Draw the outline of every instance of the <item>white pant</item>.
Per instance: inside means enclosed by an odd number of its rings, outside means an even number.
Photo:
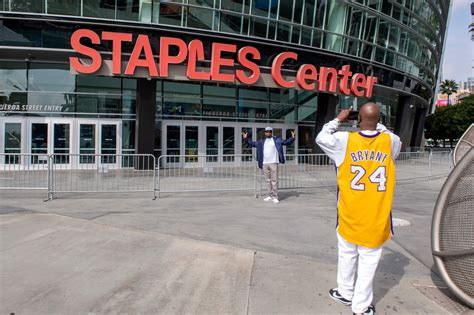
[[[369,248],[352,244],[348,242],[337,232],[338,244],[338,270],[337,275],[338,291],[341,296],[348,300],[352,300],[352,311],[355,313],[361,313],[365,311],[368,306],[372,303],[373,295],[373,281],[378,264],[381,257],[383,245],[377,248]],[[356,269],[357,271],[357,280],[355,281]]]

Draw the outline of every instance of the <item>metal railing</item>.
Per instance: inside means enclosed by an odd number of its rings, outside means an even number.
[[[235,154],[233,155],[163,155],[158,158],[157,181],[158,198],[161,193],[182,192],[217,191],[253,191],[256,196],[257,192],[256,180],[257,174],[257,164],[254,155]]]
[[[332,160],[325,154],[291,154],[286,156],[286,163],[279,165],[278,187],[279,189],[302,188],[312,188],[333,185],[336,183],[336,177],[335,166]],[[263,172],[260,177],[260,187],[264,187],[266,182]]]
[[[406,180],[412,180],[420,178],[443,176],[449,174],[453,166],[452,159],[452,151],[425,151],[421,152],[401,152],[395,162],[397,169],[397,180],[401,181]]]
[[[156,175],[155,166],[156,164],[154,155],[139,154],[52,154],[50,157],[50,180],[48,197],[51,201],[56,193],[119,193],[142,192],[151,192],[155,199],[155,173]]]
[[[49,156],[46,154],[32,154],[10,153],[0,153],[0,190],[12,189],[17,190],[21,190],[25,189],[32,190],[43,190],[48,189],[48,179],[50,166],[49,163]]]
[[[40,189],[47,190],[48,199],[52,200],[58,193],[110,193],[151,192],[154,198],[161,193],[239,191],[252,191],[255,196],[260,195],[265,186],[265,179],[261,170],[257,168],[256,156],[246,154],[228,155],[163,155],[156,159],[153,155],[139,154],[18,154],[2,153],[0,157],[0,189]],[[286,156],[287,163],[279,165],[279,177],[278,184],[280,189],[313,188],[336,185],[336,175],[334,163],[324,154],[290,154]],[[402,152],[396,161],[397,173],[397,181],[423,179],[447,175],[452,168],[452,151],[438,151],[436,152]]]

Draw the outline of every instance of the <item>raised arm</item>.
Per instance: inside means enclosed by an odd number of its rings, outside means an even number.
[[[291,145],[295,140],[295,132],[293,131],[291,131],[291,137],[287,138],[286,140],[282,140],[282,145]]]
[[[243,132],[242,135],[244,142],[245,142],[251,146],[256,148],[257,146],[257,142],[255,141],[250,140],[249,136],[248,138],[248,134],[247,132]]]
[[[338,117],[324,125],[321,131],[316,138],[316,142],[321,148],[335,163],[337,167],[341,165],[344,160],[347,146],[348,134],[347,132],[337,132],[340,122],[347,120],[350,110],[351,109],[347,109],[340,112]]]
[[[392,157],[394,161],[398,156],[400,152],[402,143],[399,137],[386,128],[383,124],[379,123],[378,122],[376,129],[380,132],[384,132],[389,133],[391,139]]]

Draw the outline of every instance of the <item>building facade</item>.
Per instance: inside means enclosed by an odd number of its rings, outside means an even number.
[[[351,106],[356,109],[368,100],[378,103],[382,110],[382,122],[401,136],[405,147],[420,145],[425,117],[432,107],[446,29],[449,1],[439,0],[347,1],[327,0],[2,0],[0,6],[0,153],[124,154],[128,153],[228,155],[251,153],[251,149],[241,142],[241,132],[248,131],[254,139],[263,136],[264,126],[274,126],[275,134],[285,137],[294,129],[298,140],[285,150],[289,153],[316,153],[315,136],[325,122],[333,118],[339,109]]]

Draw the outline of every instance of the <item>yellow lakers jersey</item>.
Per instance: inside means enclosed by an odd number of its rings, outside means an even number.
[[[357,132],[349,133],[345,159],[339,167],[337,176],[339,193],[338,200],[338,233],[349,242],[358,245],[371,248],[379,247],[390,238],[391,228],[391,209],[395,183],[395,166],[392,158],[390,134],[380,133],[370,136]]]

